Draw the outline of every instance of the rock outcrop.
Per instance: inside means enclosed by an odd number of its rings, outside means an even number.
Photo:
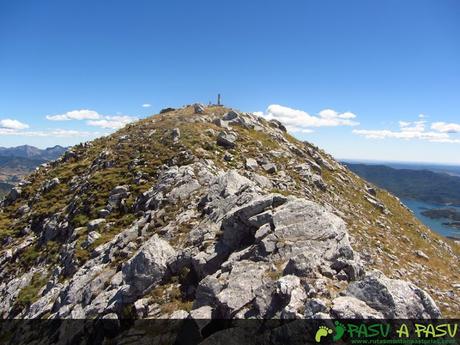
[[[458,252],[454,245],[438,240],[414,219],[389,195],[368,185],[314,146],[294,140],[281,123],[218,107],[206,107],[197,104],[178,110],[170,109],[165,113],[131,125],[108,137],[77,146],[67,155],[32,174],[26,187],[12,190],[1,206],[0,218],[2,247],[0,261],[0,312],[3,317],[36,318],[101,318],[116,333],[121,318],[186,318],[199,320],[211,318],[439,318],[445,302],[457,299],[458,289],[442,286],[427,292],[421,276],[410,275],[413,269],[428,275],[421,265],[439,264],[442,260],[458,260]],[[401,240],[406,247],[415,246],[403,253],[395,253],[389,243],[399,247]],[[449,304],[448,312],[460,312],[459,304]],[[422,250],[427,256],[413,255],[414,250]],[[394,215],[402,211],[404,222]],[[413,225],[405,230],[408,221]],[[420,241],[426,244],[418,249]]]

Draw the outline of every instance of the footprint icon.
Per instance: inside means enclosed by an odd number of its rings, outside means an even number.
[[[315,337],[315,341],[318,343],[320,342],[322,337],[327,336],[327,335],[332,333],[333,332],[332,329],[329,328],[325,326],[320,326],[316,333]]]
[[[336,341],[340,340],[343,336],[345,332],[345,325],[339,322],[340,321],[335,321],[335,333],[333,337],[333,340]]]

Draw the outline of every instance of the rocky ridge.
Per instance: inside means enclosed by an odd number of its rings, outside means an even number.
[[[112,135],[74,147],[57,160],[43,166],[10,193],[2,203],[0,217],[0,238],[2,245],[0,260],[0,313],[3,318],[189,318],[198,320],[214,318],[429,318],[460,315],[458,245],[438,236],[418,222],[397,198],[366,183],[313,145],[292,138],[281,123],[226,108],[196,105],[167,111],[130,125]]]

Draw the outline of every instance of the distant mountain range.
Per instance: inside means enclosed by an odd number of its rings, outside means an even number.
[[[47,161],[56,159],[66,151],[67,149],[59,145],[44,149],[40,149],[36,147],[27,145],[23,145],[21,146],[8,148],[0,147],[0,198],[8,192],[15,184],[41,164]]]
[[[57,159],[58,157],[66,151],[66,148],[58,145],[48,148],[44,149],[40,149],[36,147],[28,145],[21,145],[23,146],[12,147],[8,148],[0,147],[0,157],[15,157],[32,159],[39,160],[45,160],[45,161]]]
[[[460,177],[451,175],[443,172],[436,172],[429,170],[403,169],[396,169],[384,165],[349,163],[344,162],[347,167],[361,177],[374,184],[391,192],[401,198],[413,199],[439,205],[460,205]]]
[[[347,159],[343,159],[340,161],[350,164],[380,165],[381,165],[396,169],[421,170],[428,170],[433,172],[442,173],[446,173],[446,174],[460,177],[460,165],[445,164],[437,163],[415,162],[405,162],[383,161],[361,160]]]

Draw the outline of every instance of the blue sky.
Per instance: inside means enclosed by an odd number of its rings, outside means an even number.
[[[297,137],[314,143],[340,158],[460,163],[460,4],[457,0],[313,1],[166,1],[16,1],[0,0],[0,146],[29,144],[41,147],[74,144],[109,132],[129,121],[156,113],[162,108],[212,100],[219,91],[226,105],[246,111],[252,111],[289,122],[290,128]]]

